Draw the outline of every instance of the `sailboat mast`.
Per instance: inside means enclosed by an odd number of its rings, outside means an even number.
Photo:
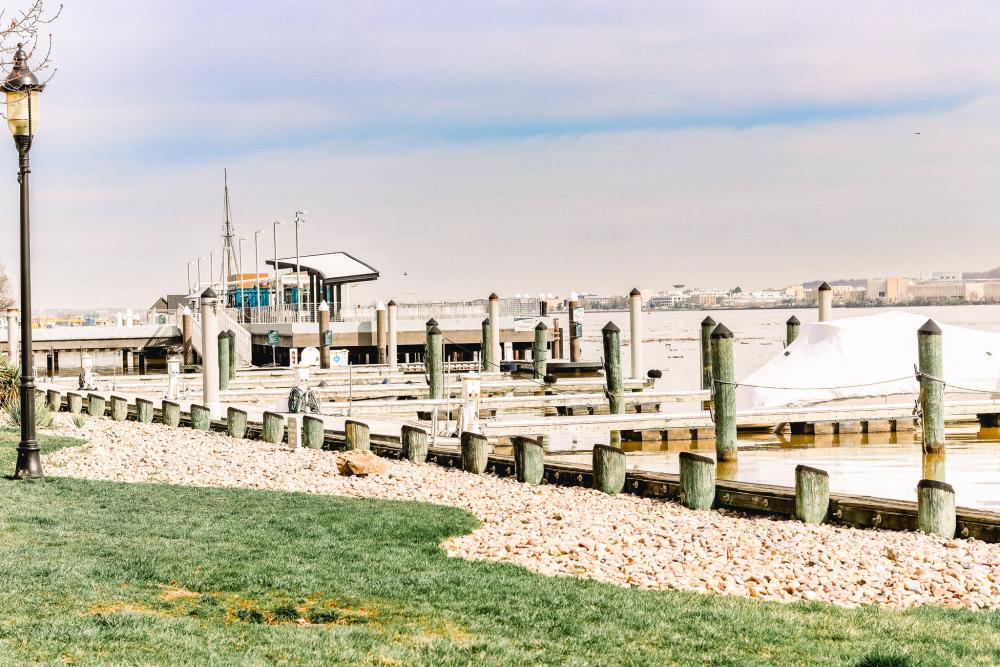
[[[230,215],[230,208],[228,188],[228,176],[227,169],[224,167],[224,221],[223,244],[223,260],[221,270],[223,274],[220,281],[222,288],[225,293],[229,292],[230,281],[234,273],[235,251],[233,245],[234,236],[232,223]]]

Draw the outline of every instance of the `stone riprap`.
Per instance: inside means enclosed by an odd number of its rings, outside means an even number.
[[[236,440],[222,434],[90,417],[79,429],[65,423],[62,430],[88,439],[89,444],[45,456],[45,466],[49,475],[127,482],[155,482],[216,487],[240,487],[427,502],[463,508],[475,514],[483,524],[473,533],[448,540],[442,547],[452,557],[513,562],[542,574],[586,577],[618,585],[721,593],[777,601],[822,600],[846,607],[871,603],[899,609],[925,604],[972,608],[1000,608],[1000,546],[972,540],[938,538],[922,534],[845,528],[715,511],[691,511],[677,504],[621,494],[612,496],[584,488],[518,484],[514,479],[471,474],[434,465],[387,460],[385,473],[364,477],[339,475],[336,453],[305,448],[296,451],[258,441]]]

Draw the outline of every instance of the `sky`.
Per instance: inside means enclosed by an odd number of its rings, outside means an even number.
[[[259,229],[261,263],[273,254],[271,223],[309,211],[300,231],[302,254],[344,250],[378,268],[382,278],[354,290],[355,300],[460,299],[531,292],[615,294],[682,284],[721,288],[781,287],[806,280],[984,269],[1000,265],[994,239],[1000,205],[1000,7],[996,2],[433,2],[68,0],[52,29],[57,72],[42,95],[40,128],[32,150],[32,264],[35,308],[146,307],[162,294],[185,291],[188,262],[221,248],[223,168],[228,169],[233,219],[249,272]],[[9,142],[7,179],[0,174],[0,260],[16,280],[18,262],[16,152]],[[279,227],[279,256],[294,253],[292,225]]]

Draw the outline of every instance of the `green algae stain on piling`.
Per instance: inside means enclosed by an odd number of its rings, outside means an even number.
[[[223,331],[217,335],[218,360],[219,378],[219,390],[228,390],[230,379],[229,366],[230,368],[230,347],[229,338],[227,332]]]
[[[606,378],[606,387],[609,404],[609,413],[614,414],[623,414],[623,377],[621,368],[620,349],[620,329],[612,322],[608,322],[602,330],[604,361],[604,367]]]
[[[428,450],[428,433],[423,429],[418,427],[407,425],[401,427],[401,438],[402,458],[416,463],[422,463],[426,461]]]
[[[737,461],[737,433],[735,415],[735,385],[733,351],[733,333],[723,324],[718,324],[711,334],[712,388],[714,407],[716,435],[716,452],[718,461]]]
[[[363,422],[352,420],[345,420],[345,431],[346,449],[351,450],[370,450],[370,430],[368,424]]]
[[[679,457],[680,479],[680,499],[682,504],[691,509],[698,510],[709,510],[714,506],[716,481],[715,462],[710,458],[687,452],[680,452]]]
[[[918,529],[924,532],[949,539],[955,537],[956,523],[956,509],[954,489],[951,485],[940,481],[923,479],[917,484],[918,510]]]
[[[322,449],[325,437],[325,426],[322,418],[309,415],[304,415],[302,425],[302,443],[304,447],[314,449]]]
[[[111,418],[116,421],[122,421],[126,420],[128,413],[128,403],[125,397],[112,395],[110,398],[111,412]]]
[[[80,414],[83,409],[83,397],[81,394],[74,392],[67,392],[67,410],[72,414]]]
[[[277,413],[269,412],[263,412],[262,439],[266,442],[276,444],[281,443],[284,438],[285,424],[283,416]]]
[[[136,401],[136,420],[140,423],[150,423],[153,421],[154,411],[153,403],[149,399],[137,398]]]
[[[426,330],[426,366],[427,380],[429,387],[429,399],[441,399],[443,395],[442,333],[435,323]]]
[[[484,373],[496,370],[494,364],[490,320],[487,316],[482,322],[482,345],[481,360],[482,358],[481,368]]]
[[[46,393],[46,404],[49,409],[54,412],[58,412],[61,408],[62,399],[61,394],[57,390],[49,389]]]
[[[513,439],[515,475],[518,482],[535,485],[541,482],[544,472],[544,450],[541,442],[532,438],[516,436]]]
[[[622,491],[625,483],[626,465],[626,454],[618,447],[602,445],[594,445],[592,460],[593,488],[609,494],[616,494]]]
[[[211,415],[209,407],[195,404],[190,405],[190,425],[192,429],[206,431],[210,429]]]
[[[711,335],[716,326],[715,320],[708,315],[701,323],[700,349],[701,351],[701,388],[704,390],[710,389],[712,373],[711,346]]]
[[[799,336],[801,328],[801,324],[797,317],[793,315],[786,322],[786,347],[792,344]]]
[[[488,458],[487,439],[484,435],[465,431],[461,433],[461,445],[462,467],[467,472],[475,474],[482,474],[486,470]]]
[[[548,332],[547,327],[544,322],[540,322],[535,326],[532,351],[533,375],[534,379],[541,379],[547,374],[547,359],[548,355],[547,346],[547,336]]]
[[[230,380],[235,379],[236,375],[236,361],[237,357],[236,352],[236,333],[232,330],[228,330],[227,335],[229,347],[229,361],[228,368]]]
[[[93,417],[97,417],[104,416],[106,407],[106,402],[104,397],[93,393],[88,395],[88,414]]]
[[[231,438],[242,439],[246,437],[247,417],[247,413],[243,410],[233,407],[228,407],[226,419],[227,433]]]
[[[826,519],[829,508],[829,476],[826,471],[799,464],[795,469],[795,517],[806,524],[820,524]]]
[[[932,320],[928,320],[918,331],[918,351],[921,391],[920,395],[923,451],[928,453],[943,451],[945,442],[943,407],[944,389],[944,377],[941,328]]]
[[[161,418],[164,425],[172,427],[176,427],[179,426],[180,420],[180,405],[176,402],[164,400],[162,403]]]

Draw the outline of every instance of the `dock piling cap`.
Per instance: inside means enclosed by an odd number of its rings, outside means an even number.
[[[499,298],[499,296],[494,292],[495,293],[491,293],[489,297],[489,300],[498,300]]]
[[[613,322],[609,321],[602,329],[603,332],[612,333],[616,333],[620,331],[620,330]]]
[[[634,297],[641,296],[640,292],[637,288],[633,288],[629,294],[630,297]]]
[[[544,322],[540,322],[536,325],[535,330],[547,330],[548,328]]]
[[[439,328],[435,324],[430,327],[427,332],[430,335],[441,335],[441,332]]]
[[[426,326],[429,327],[434,327],[438,325],[438,323],[436,319],[432,318],[426,322]]]
[[[323,300],[318,307],[319,312],[320,311],[328,311],[330,310],[329,305],[326,300]]]
[[[711,338],[716,339],[729,338],[733,338],[733,333],[725,325],[720,323],[716,327],[711,334]]]
[[[789,325],[799,325],[800,323],[799,319],[794,315],[787,320],[786,324]]]
[[[396,307],[397,304],[396,304],[395,300],[391,299],[387,304],[388,307]]]
[[[485,325],[490,325],[490,319],[491,318],[487,317],[483,320],[482,324]]]
[[[700,323],[702,327],[714,327],[716,324],[715,320],[710,316],[706,316],[704,320]]]
[[[818,291],[831,291],[832,289],[830,285],[826,282],[825,281],[818,287]]]
[[[214,299],[219,298],[217,294],[210,286],[201,294],[201,298],[206,299]]]
[[[918,330],[918,334],[923,335],[942,335],[942,330],[932,319],[928,319]]]

